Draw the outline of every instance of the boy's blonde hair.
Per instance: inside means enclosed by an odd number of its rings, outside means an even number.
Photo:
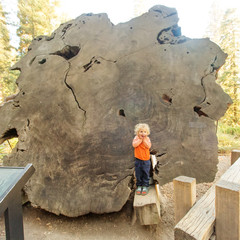
[[[134,129],[135,134],[136,136],[141,129],[147,130],[146,131],[148,136],[150,133],[150,128],[148,124],[144,123],[140,123],[136,125]]]

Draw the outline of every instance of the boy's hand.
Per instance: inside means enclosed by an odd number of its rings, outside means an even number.
[[[142,140],[143,140],[143,136],[142,135],[138,135],[138,138]]]
[[[139,135],[136,137],[135,137],[132,144],[134,148],[140,145],[143,141],[142,137]]]
[[[145,147],[146,147],[150,149],[151,148],[151,144],[150,139],[146,138],[148,137],[146,136],[145,135],[142,141],[144,143]]]

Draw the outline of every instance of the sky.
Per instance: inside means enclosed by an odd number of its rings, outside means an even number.
[[[69,18],[75,18],[79,16],[84,13],[107,13],[112,23],[117,24],[121,22],[125,22],[135,17],[136,17],[136,11],[134,11],[134,6],[141,3],[141,13],[147,12],[152,6],[157,5],[164,5],[168,7],[172,7],[177,9],[179,20],[178,24],[182,30],[182,35],[192,38],[201,38],[204,36],[206,28],[208,24],[209,14],[213,0],[140,0],[71,0],[59,0],[60,2],[59,14],[65,14],[69,16]],[[16,19],[17,5],[17,0],[1,0],[5,11],[12,13],[8,16],[14,19],[14,15]],[[215,0],[220,8],[224,9],[229,8],[237,8],[240,15],[240,1],[236,0]],[[12,39],[13,45],[17,45],[16,39]],[[15,30],[16,29],[11,29],[13,36]]]
[[[157,5],[164,5],[168,7],[172,7],[177,9],[179,18],[179,22],[178,24],[182,29],[182,34],[188,37],[193,38],[199,38],[203,37],[206,28],[208,24],[209,13],[213,0],[147,0],[118,0],[120,1],[112,0],[89,0],[85,1],[65,0],[60,0],[61,4],[63,7],[64,11],[74,18],[84,13],[100,13],[105,12],[113,23],[116,24],[120,22],[125,22],[129,20],[134,17],[134,4],[142,2],[141,6],[142,8],[142,13],[147,12],[152,6]],[[216,0],[220,7],[224,9],[229,8],[238,8],[240,11],[240,1],[236,0]]]
[[[193,31],[192,36],[201,37],[202,32],[205,27],[205,19],[207,18],[209,5],[210,0],[199,0],[197,5],[195,0],[146,0],[142,5],[142,12],[147,12],[152,6],[157,5],[164,5],[168,7],[173,7],[177,9],[180,20],[179,24],[183,30],[192,27]],[[71,16],[77,17],[81,13],[86,13],[90,12],[97,13],[105,12],[113,23],[116,24],[120,22],[125,22],[129,20],[134,17],[134,2],[136,5],[137,0],[123,0],[117,1],[109,0],[100,0],[96,1],[92,0],[86,1],[78,6],[80,7],[73,8],[74,4],[74,0],[60,0],[63,7],[67,13],[73,15]],[[195,22],[199,22],[198,27],[202,29],[198,30],[194,27],[193,28]],[[142,0],[138,2],[143,2]]]

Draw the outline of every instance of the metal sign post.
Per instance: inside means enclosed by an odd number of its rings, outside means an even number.
[[[22,210],[21,191],[24,186],[29,179],[31,177],[35,170],[32,164],[28,164],[25,168],[23,167],[0,167],[0,215],[4,214],[5,220],[6,240],[24,240],[23,221]]]

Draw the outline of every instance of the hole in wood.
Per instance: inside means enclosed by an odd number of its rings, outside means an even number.
[[[78,46],[67,46],[69,45],[66,46],[62,49],[58,51],[57,50],[54,54],[53,52],[52,55],[58,55],[66,59],[67,60],[68,60],[74,57],[79,53],[80,49]]]
[[[5,132],[1,138],[3,138],[7,140],[8,139],[15,138],[13,137],[18,137],[17,131],[14,127],[13,129],[10,129]]]
[[[40,64],[44,64],[46,61],[46,59],[45,58],[41,59],[38,63]]]
[[[171,105],[172,101],[172,97],[171,99],[167,94],[163,94],[162,97],[162,98],[164,101],[165,102],[170,103]]]
[[[119,115],[125,117],[125,113],[123,109],[120,109],[119,111]]]
[[[195,105],[194,110],[199,116],[200,118],[201,116],[210,117],[202,111],[201,112],[201,107],[197,106],[196,107]]]

